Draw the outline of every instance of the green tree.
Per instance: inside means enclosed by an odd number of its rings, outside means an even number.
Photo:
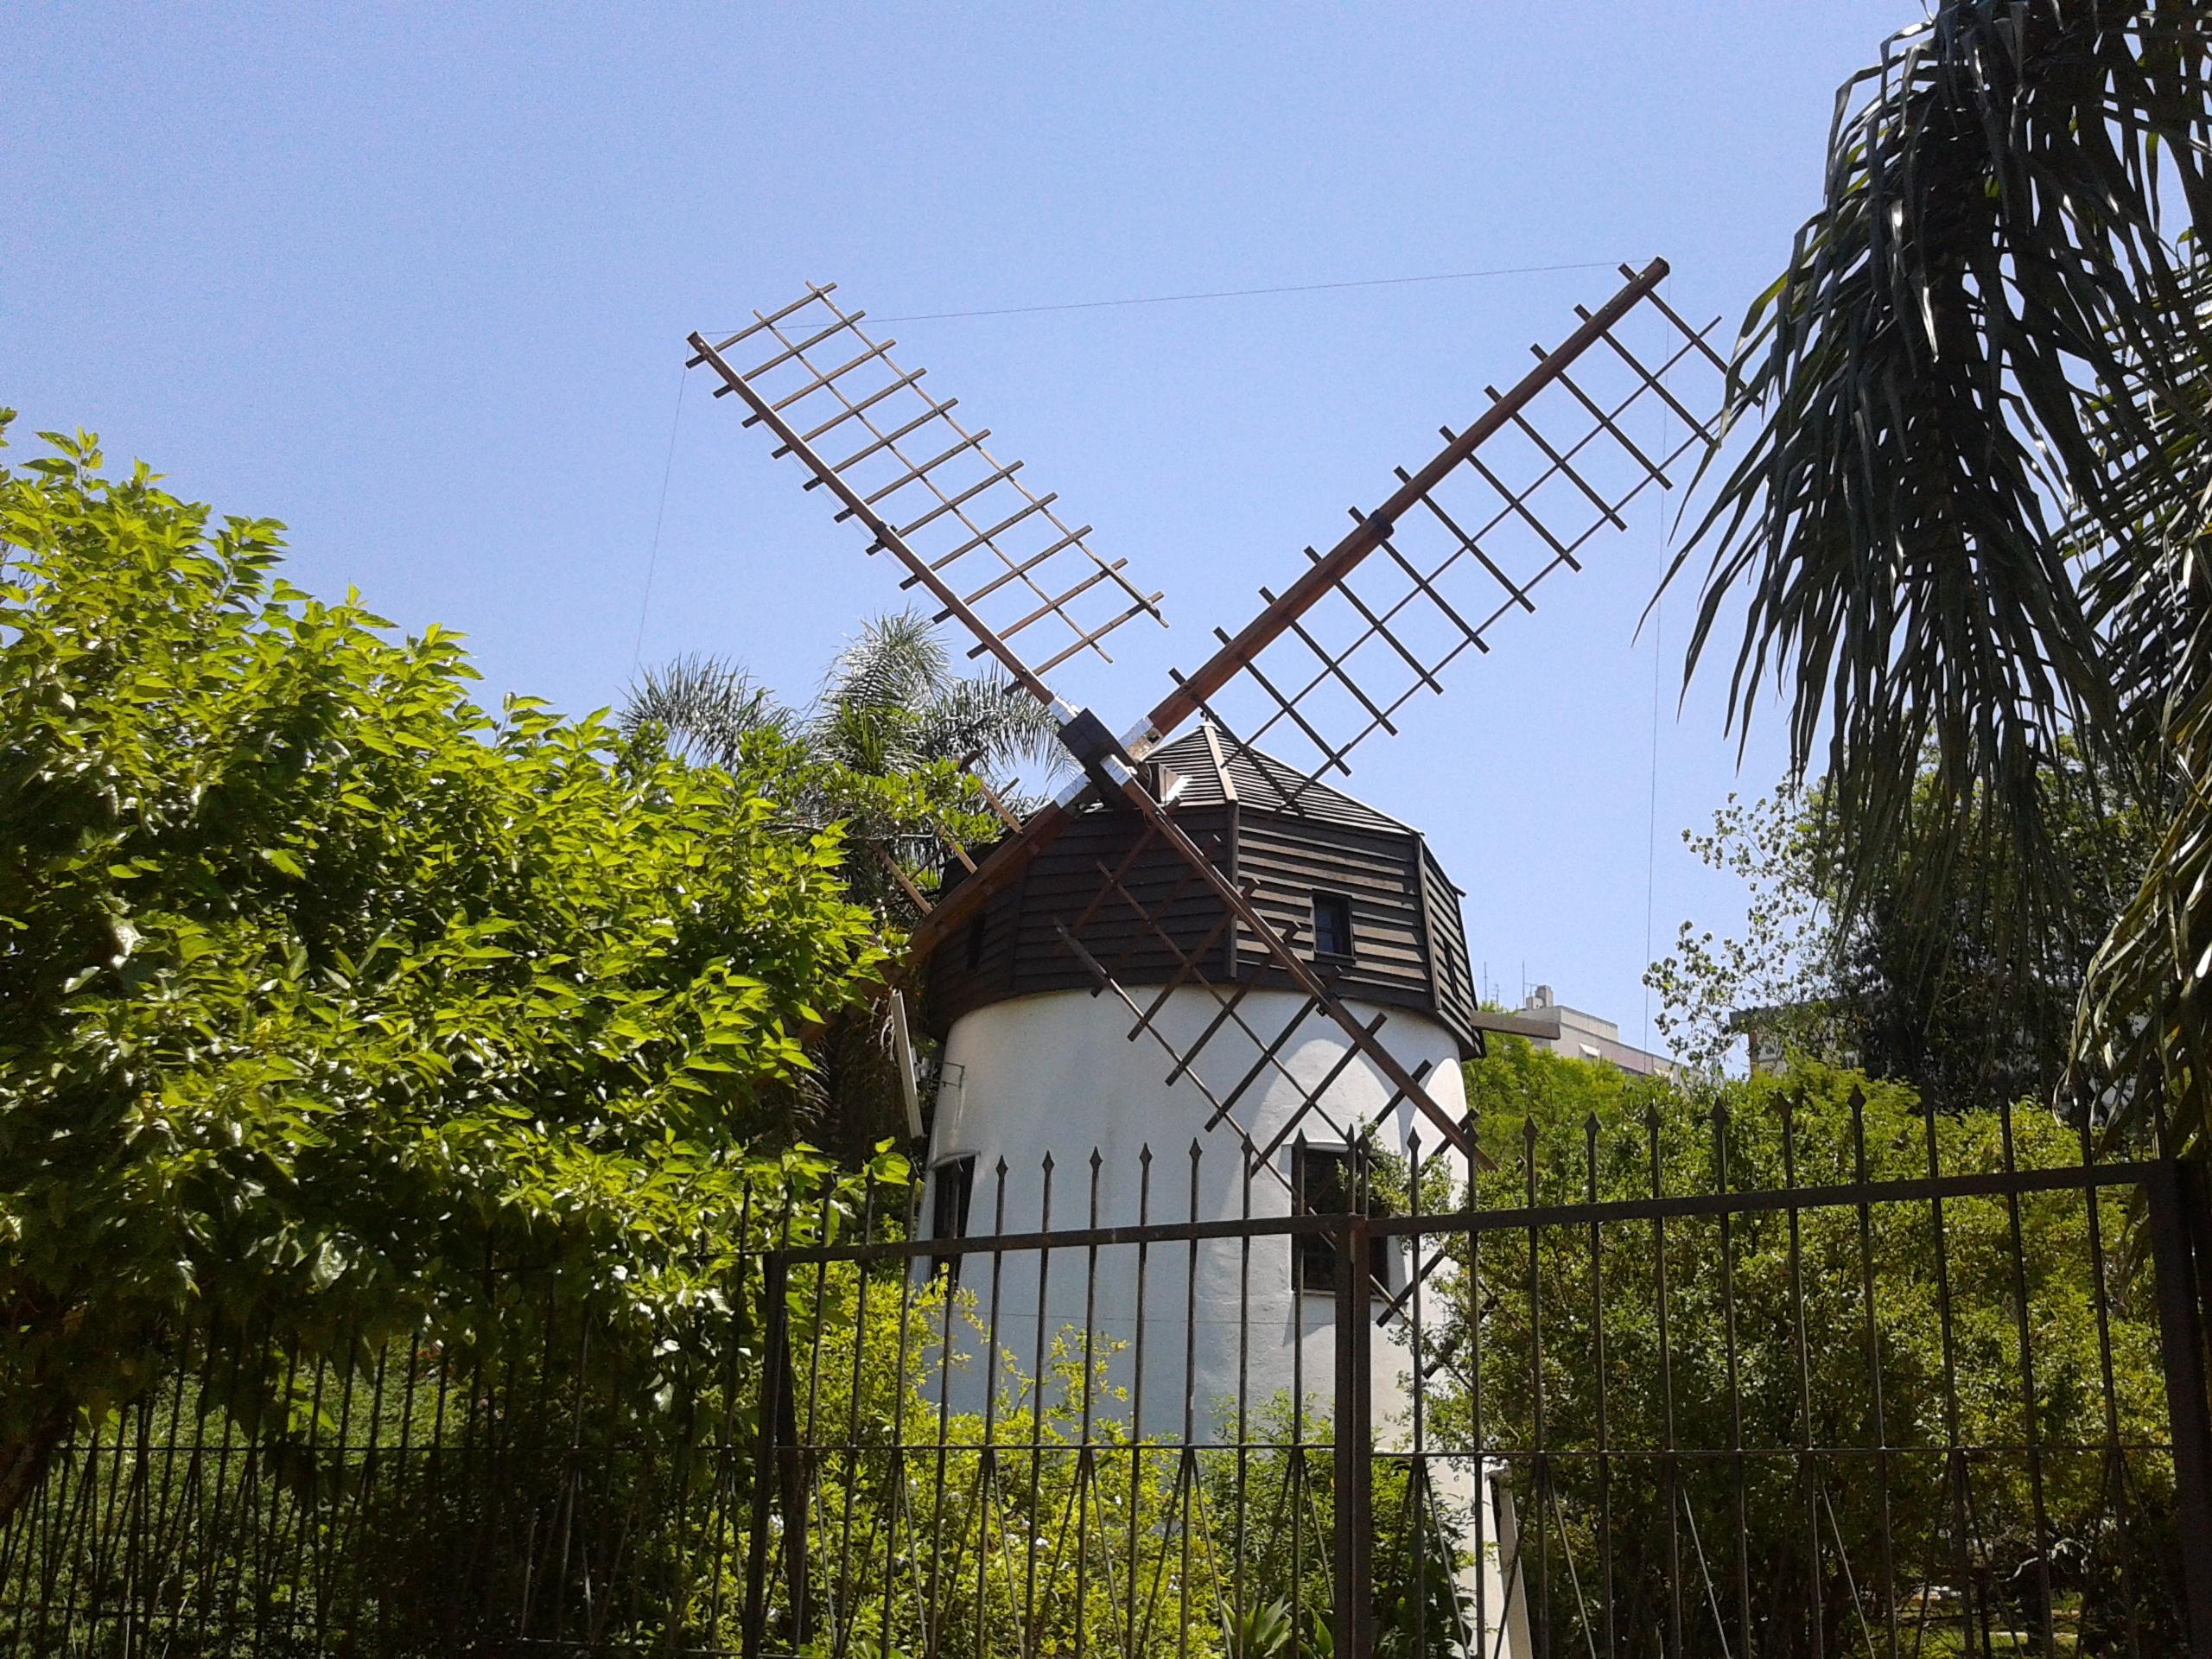
[[[2137,1117],[2206,1122],[2212,982],[2212,575],[2203,558],[2212,467],[2203,232],[2212,226],[2212,111],[2202,7],[2188,0],[1942,1],[1840,95],[1821,204],[1800,232],[1783,274],[1751,308],[1737,351],[1732,447],[1693,543],[1711,556],[1687,668],[1694,673],[1733,598],[1748,606],[1733,670],[1731,720],[1743,720],[1772,672],[1801,777],[1825,749],[1825,793],[1838,828],[1840,889],[1851,906],[1898,868],[1938,890],[1972,849],[2000,847],[2010,879],[1989,898],[2018,945],[2045,937],[2076,883],[2062,823],[2105,808],[2098,787],[2113,778],[2148,810],[2147,852],[2090,977],[2074,1058],[2116,1071]],[[2083,797],[2056,785],[2061,740],[2082,746]]]
[[[910,610],[871,619],[838,653],[809,706],[791,709],[727,658],[693,655],[645,671],[631,690],[620,718],[625,731],[659,728],[682,753],[711,764],[728,764],[765,734],[785,741],[818,765],[785,802],[785,809],[810,825],[840,824],[848,854],[847,878],[856,897],[869,898],[890,917],[911,914],[901,879],[925,891],[933,888],[948,853],[934,822],[871,793],[865,785],[885,779],[930,780],[938,787],[943,807],[972,814],[968,832],[988,838],[998,829],[982,787],[960,785],[963,766],[1016,812],[1030,804],[1016,791],[1012,775],[1024,765],[1049,772],[1062,759],[1052,714],[999,671],[972,676],[958,672],[939,632],[922,613]]]
[[[2123,780],[2108,778],[2093,786],[2079,747],[2063,740],[2045,775],[2046,823],[2075,882],[2028,938],[1993,919],[2014,900],[2021,883],[2016,849],[1999,840],[1959,848],[1941,880],[1923,880],[1910,849],[1932,845],[1945,807],[1933,768],[1923,771],[1905,851],[1879,867],[1861,870],[1856,898],[1841,891],[1842,839],[1823,788],[1726,804],[1709,835],[1683,836],[1704,862],[1742,879],[1750,897],[1743,933],[1719,938],[1685,922],[1673,953],[1645,976],[1665,1003],[1657,1022],[1676,1053],[1708,1070],[1744,1044],[1747,1018],[1766,1042],[1905,1084],[1946,1110],[2055,1097],[2066,1076],[2074,1015],[2094,954],[2125,907],[2151,848],[2143,810],[2126,802]]]
[[[2148,1276],[2127,1258],[2124,1193],[2090,1207],[2077,1193],[2023,1197],[2017,1225],[2002,1198],[1957,1198],[1944,1205],[1941,1255],[1930,1205],[1834,1207],[1713,1218],[1560,1224],[1486,1234],[1476,1257],[1461,1251],[1459,1307],[1440,1340],[1462,1393],[1436,1408],[1435,1436],[1471,1435],[1478,1312],[1484,1438],[1489,1446],[1553,1454],[1513,1462],[1531,1595],[1540,1593],[1537,1554],[1551,1551],[1549,1618],[1561,1648],[1602,1630],[1609,1549],[1612,1620],[1622,1632],[1664,1630],[1679,1595],[1690,1649],[1764,1654],[1805,1652],[1814,1618],[1845,1652],[1895,1610],[1909,1622],[1929,1586],[1965,1594],[1991,1625],[2030,1629],[2039,1620],[2037,1560],[2055,1561],[2053,1592],[2091,1650],[2107,1651],[2133,1614],[2148,1635],[2169,1617],[2158,1537],[2171,1522],[2171,1469],[2139,1449],[2165,1439],[2163,1383]],[[1496,1166],[1478,1177],[1476,1202],[1491,1210],[1916,1178],[1935,1160],[1947,1174],[2077,1162],[2080,1137],[2045,1110],[1931,1114],[1908,1090],[1815,1065],[1702,1096],[1495,1037],[1491,1056],[1468,1067],[1470,1105]],[[1961,1445],[1996,1449],[1954,1466],[1947,1457],[1954,1406]],[[2023,1321],[2033,1356],[2034,1418],[2029,1421],[2020,1350]],[[1601,1510],[1597,1459],[1601,1409],[1611,1480]],[[2017,1448],[2040,1446],[2040,1529],[2031,1459]],[[1799,1458],[1799,1446],[1852,1449]]]
[[[488,1341],[525,1347],[532,1320],[568,1321],[587,1303],[640,1356],[639,1400],[724,1357],[690,1351],[684,1317],[788,1194],[804,1198],[804,1224],[834,1224],[847,1198],[828,1160],[795,1143],[813,1033],[874,992],[883,957],[874,918],[842,892],[836,828],[790,834],[776,790],[846,787],[771,740],[697,768],[594,717],[572,723],[521,697],[493,718],[472,703],[459,641],[435,626],[401,640],[357,601],[319,604],[278,575],[278,524],[210,514],[166,493],[143,465],[111,479],[92,438],[48,435],[53,452],[0,475],[0,1518],[31,1491],[60,1437],[147,1388],[193,1328],[226,1332],[231,1410],[258,1421],[303,1412],[275,1357],[291,1351],[348,1364],[425,1322],[454,1352]],[[503,1294],[493,1264],[529,1266],[533,1294]],[[925,809],[892,779],[882,798]]]
[[[1718,1077],[1746,1044],[1747,1020],[1757,1027],[1759,1043],[1783,1041],[1791,1052],[1834,1059],[1849,1043],[1834,1027],[1833,912],[1821,879],[1802,792],[1785,785],[1766,796],[1745,800],[1732,793],[1715,813],[1709,833],[1681,832],[1684,842],[1707,867],[1733,875],[1745,887],[1745,919],[1740,933],[1718,934],[1688,919],[1680,925],[1673,952],[1647,968],[1643,982],[1662,998],[1654,1022],[1669,1053],[1700,1073]]]
[[[872,907],[887,928],[906,925],[938,887],[956,845],[992,841],[1005,830],[997,812],[1024,813],[1032,805],[1011,779],[1024,765],[1049,772],[1061,756],[1051,714],[1001,674],[962,675],[927,616],[912,610],[870,620],[836,657],[810,705],[791,709],[726,658],[691,656],[645,671],[631,690],[620,718],[626,732],[660,731],[683,753],[702,764],[728,765],[765,752],[783,756],[794,772],[775,789],[785,819],[804,833],[836,825],[843,854],[836,872],[852,898]],[[817,1116],[827,1143],[846,1159],[861,1158],[879,1139],[905,1135],[905,1121],[887,991],[830,1016],[816,1046]]]

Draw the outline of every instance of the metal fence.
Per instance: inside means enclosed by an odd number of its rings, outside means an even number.
[[[1414,1656],[2204,1654],[2212,1643],[2212,1460],[2203,1376],[2208,1212],[2190,1166],[2056,1158],[2005,1135],[1996,1157],[1960,1169],[1936,1117],[1911,1141],[1783,1114],[1776,1124],[1649,1122],[1560,1143],[1529,1127],[1508,1168],[1472,1183],[1414,1147],[1355,1163],[1332,1213],[1294,1213],[1295,1165],[1240,1170],[1236,1214],[1198,1213],[1202,1154],[977,1177],[963,1237],[919,1238],[923,1192],[890,1194],[848,1238],[799,1242],[739,1262],[686,1332],[641,1343],[611,1310],[561,1311],[527,1272],[505,1276],[509,1319],[482,1341],[332,1342],[245,1387],[263,1348],[244,1330],[199,1332],[158,1385],[67,1446],[0,1531],[0,1650],[27,1655],[586,1654]]]

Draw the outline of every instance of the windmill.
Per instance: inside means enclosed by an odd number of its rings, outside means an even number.
[[[933,906],[917,891],[910,960],[919,965],[964,935],[1081,817],[1103,807],[1132,832],[1092,893],[1046,919],[1065,956],[1134,1017],[1128,1036],[1166,1050],[1173,1080],[1199,1083],[1199,1055],[1214,1044],[1246,1044],[1259,1057],[1225,1092],[1207,1091],[1208,1128],[1236,1134],[1255,1156],[1278,1149],[1253,1137],[1237,1107],[1264,1077],[1281,1082],[1282,1047],[1311,1020],[1332,1026],[1345,1052],[1388,1084],[1391,1107],[1409,1102],[1436,1142],[1473,1155],[1464,1125],[1383,1035],[1390,1016],[1356,1013],[1327,949],[1183,828],[1174,802],[1185,774],[1146,763],[1197,716],[1221,774],[1259,777],[1268,810],[1309,818],[1341,810],[1330,775],[1349,776],[1351,752],[1377,733],[1395,735],[1407,709],[1464,655],[1488,653],[1491,631],[1559,569],[1573,569],[1650,486],[1672,487],[1671,469],[1713,442],[1710,376],[1726,375],[1724,360],[1658,292],[1669,267],[1655,259],[1595,310],[1576,307],[1579,326],[1506,391],[1486,387],[1487,406],[1416,471],[1395,470],[1396,486],[1299,573],[1236,634],[1216,629],[1217,649],[1117,737],[1099,716],[1060,700],[1044,677],[1081,652],[1108,661],[1107,638],[1139,618],[1160,621],[1160,593],[1144,593],[1055,511],[1057,495],[1030,491],[1020,461],[1001,461],[916,369],[906,371],[823,284],[720,340],[692,334],[692,365],[707,365],[776,444],[868,539],[972,644],[1054,714],[1080,775],[1055,802],[1021,823],[995,800],[1011,833],[980,859],[954,848],[946,892]],[[1120,972],[1086,940],[1110,909],[1143,931],[1137,962],[1164,950],[1168,972]],[[1160,1015],[1185,990],[1216,1010],[1192,1041],[1171,1039]],[[1196,890],[1216,922],[1193,949],[1161,912]],[[1262,1027],[1247,1010],[1262,984],[1287,984],[1296,995],[1290,1020]],[[1131,874],[1163,861],[1178,868],[1171,900],[1147,902],[1132,891]],[[1289,1131],[1326,1109],[1331,1079],[1300,1090]],[[1666,410],[1662,440],[1632,435],[1639,404]],[[733,348],[764,336],[774,349],[748,366],[734,366]],[[1555,405],[1573,426],[1555,440],[1538,423]],[[1511,482],[1498,454],[1511,440],[1524,468]],[[1243,731],[1231,722],[1236,693],[1258,711]],[[1628,336],[1631,321],[1655,324],[1656,347]],[[1579,367],[1586,358],[1612,372],[1608,388]],[[1675,384],[1695,374],[1708,383],[1687,395]],[[1446,489],[1472,484],[1471,508]]]
[[[1342,792],[1353,751],[1376,734],[1395,735],[1461,658],[1489,652],[1492,632],[1557,571],[1578,569],[1630,511],[1712,446],[1725,361],[1659,292],[1669,267],[1656,259],[1620,287],[1529,368],[1395,485],[1279,589],[1262,588],[1260,610],[1121,730],[1058,697],[1046,677],[1079,654],[1104,660],[1117,629],[1160,619],[1160,599],[1108,559],[974,429],[821,285],[721,340],[691,334],[692,352],[772,440],[899,576],[1054,716],[1078,773],[1054,802],[1023,819],[997,805],[1007,833],[988,849],[951,848],[936,903],[915,889],[911,963],[929,971],[928,1020],[947,1057],[930,1154],[934,1231],[967,1230],[971,1206],[999,1233],[1054,1225],[1053,1161],[1066,1170],[1059,1217],[1118,1226],[1145,1216],[1153,1155],[1190,1147],[1192,1221],[1340,1199],[1357,1167],[1315,1159],[1317,1146],[1349,1159],[1379,1134],[1395,1153],[1476,1160],[1457,1061],[1481,1052],[1482,1030],[1454,888],[1415,830]],[[1193,1397],[1294,1382],[1300,1340],[1329,1321],[1287,1261],[1256,1289],[1248,1259],[1236,1283],[1191,1283],[1183,1319],[1207,1298],[1236,1299],[1237,1333],[1196,1357],[1150,1431],[1193,1433]],[[1377,1263],[1378,1320],[1389,1321],[1434,1262]],[[1135,1331],[1137,1303],[1101,1294],[1067,1314]],[[1224,1139],[1236,1155],[1200,1163],[1203,1147]]]

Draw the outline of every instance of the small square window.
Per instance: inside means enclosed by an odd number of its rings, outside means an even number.
[[[1374,1187],[1372,1158],[1367,1154],[1340,1147],[1298,1146],[1293,1149],[1292,1183],[1295,1214],[1346,1215],[1361,1210],[1371,1217],[1388,1214],[1388,1206]],[[1308,1234],[1294,1238],[1294,1272],[1297,1288],[1317,1294],[1333,1294],[1336,1287],[1336,1244],[1328,1236]],[[1373,1282],[1372,1294],[1389,1294],[1391,1240],[1376,1236],[1370,1240],[1370,1271]]]
[[[937,1165],[931,1172],[931,1236],[934,1239],[958,1240],[967,1236],[976,1162],[974,1154],[949,1159]],[[933,1258],[934,1269],[946,1272],[956,1284],[959,1278],[960,1255],[951,1254]]]
[[[1313,896],[1313,939],[1315,956],[1348,957],[1354,954],[1350,899],[1345,895],[1316,891]]]

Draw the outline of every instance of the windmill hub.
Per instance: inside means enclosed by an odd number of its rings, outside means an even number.
[[[1059,741],[1080,766],[1088,782],[1097,789],[1102,798],[1110,804],[1122,803],[1124,787],[1133,775],[1134,761],[1119,741],[1090,709],[1083,709],[1064,721],[1058,731]],[[1073,785],[1074,795],[1064,791],[1059,804],[1071,805],[1083,786]]]

